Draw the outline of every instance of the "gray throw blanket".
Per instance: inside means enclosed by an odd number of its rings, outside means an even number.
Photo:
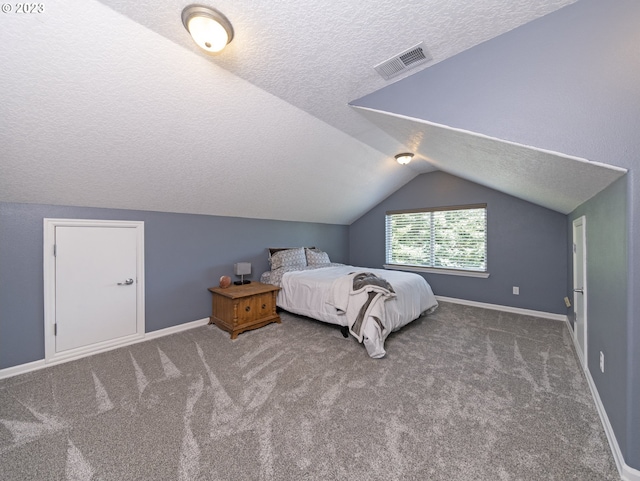
[[[370,272],[362,272],[355,275],[352,282],[353,292],[362,291],[367,292],[367,298],[361,307],[351,328],[357,335],[358,338],[362,337],[362,329],[364,321],[371,305],[374,301],[381,296],[388,295],[395,292],[387,280],[381,278]],[[371,315],[372,319],[377,323],[381,331],[386,328],[378,315]],[[375,286],[379,289],[370,288]]]
[[[394,289],[386,280],[370,272],[354,272],[340,277],[333,282],[328,296],[327,303],[335,308],[339,315],[344,315],[350,333],[360,342],[364,343],[370,356],[376,358],[385,356],[384,341],[389,330],[385,325],[385,301],[396,296]]]

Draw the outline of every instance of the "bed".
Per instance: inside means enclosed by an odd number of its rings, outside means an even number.
[[[270,260],[271,270],[262,274],[261,282],[277,285],[281,288],[277,296],[277,306],[287,311],[325,322],[341,326],[364,345],[370,357],[380,358],[386,355],[384,344],[388,335],[423,315],[433,312],[438,304],[430,286],[421,275],[406,272],[359,267],[331,262],[327,254],[315,248],[302,248],[270,248]]]

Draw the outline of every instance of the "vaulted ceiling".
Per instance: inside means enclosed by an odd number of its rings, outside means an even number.
[[[562,212],[569,212],[621,174],[592,165],[574,189],[562,182],[557,190],[544,174],[546,165],[558,162],[563,179],[575,179],[575,172],[585,172],[583,160],[423,122],[350,106],[352,101],[561,8],[576,0],[485,0],[471,3],[442,0],[300,1],[218,0],[212,5],[230,18],[236,37],[223,52],[212,57],[198,50],[182,25],[180,15],[186,3],[175,0],[136,1],[118,0],[47,0],[44,13],[3,15],[0,36],[0,201],[134,209],[344,224],[350,223],[420,173],[441,169]],[[387,82],[372,67],[419,43],[424,41],[432,60]],[[398,166],[392,155],[411,148],[418,154],[410,166]],[[427,145],[415,144],[416,134],[435,140]],[[506,163],[528,165],[529,169],[503,169]],[[473,169],[459,159],[470,159],[481,168]]]

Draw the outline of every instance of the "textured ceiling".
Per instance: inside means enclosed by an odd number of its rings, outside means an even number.
[[[48,2],[49,15],[3,17],[4,25],[0,32],[0,85],[4,86],[0,94],[0,201],[122,208],[348,224],[371,207],[372,200],[380,201],[415,175],[413,171],[399,168],[393,160],[322,121],[218,67],[208,59],[192,53],[102,5],[101,3],[80,1]]]
[[[435,167],[441,170],[554,210],[568,214],[626,173],[624,169],[504,141],[423,121],[364,108],[357,108],[360,112],[387,132],[405,140],[408,136],[411,150],[418,153],[423,160],[418,160],[415,169],[422,165],[429,169]]]
[[[180,22],[180,14],[186,3],[170,0],[132,2],[125,0],[48,0],[43,14],[5,14],[0,32],[0,157],[0,202],[27,202],[180,212],[348,224],[419,173],[445,167],[451,152],[426,152],[408,167],[397,166],[391,155],[412,146],[412,131],[399,132],[395,125],[372,119],[348,106],[348,102],[388,84],[371,67],[424,40],[433,59],[428,66],[575,1],[486,0],[479,2],[381,0],[364,2],[218,1],[211,5],[224,12],[234,25],[235,39],[220,55],[210,57],[197,50]]]
[[[424,40],[434,60],[391,80],[395,81],[571,3],[577,0],[487,0],[466,2],[447,0],[368,0],[364,2],[349,0],[285,0],[276,2],[268,0],[213,0],[206,3],[224,13],[233,24],[235,35],[233,40],[221,54],[209,57],[213,62],[240,77],[389,155],[397,153],[397,145],[379,131],[371,132],[370,126],[346,106],[351,101],[381,88],[389,84],[372,67]],[[179,21],[181,12],[187,3],[183,0],[100,0],[106,5],[202,57],[209,56],[199,51]]]

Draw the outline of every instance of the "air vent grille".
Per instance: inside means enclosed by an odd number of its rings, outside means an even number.
[[[402,62],[407,66],[420,61],[427,59],[422,48],[416,48],[404,54],[399,57]]]
[[[381,76],[387,80],[427,62],[432,59],[423,42],[375,66],[374,68]]]

